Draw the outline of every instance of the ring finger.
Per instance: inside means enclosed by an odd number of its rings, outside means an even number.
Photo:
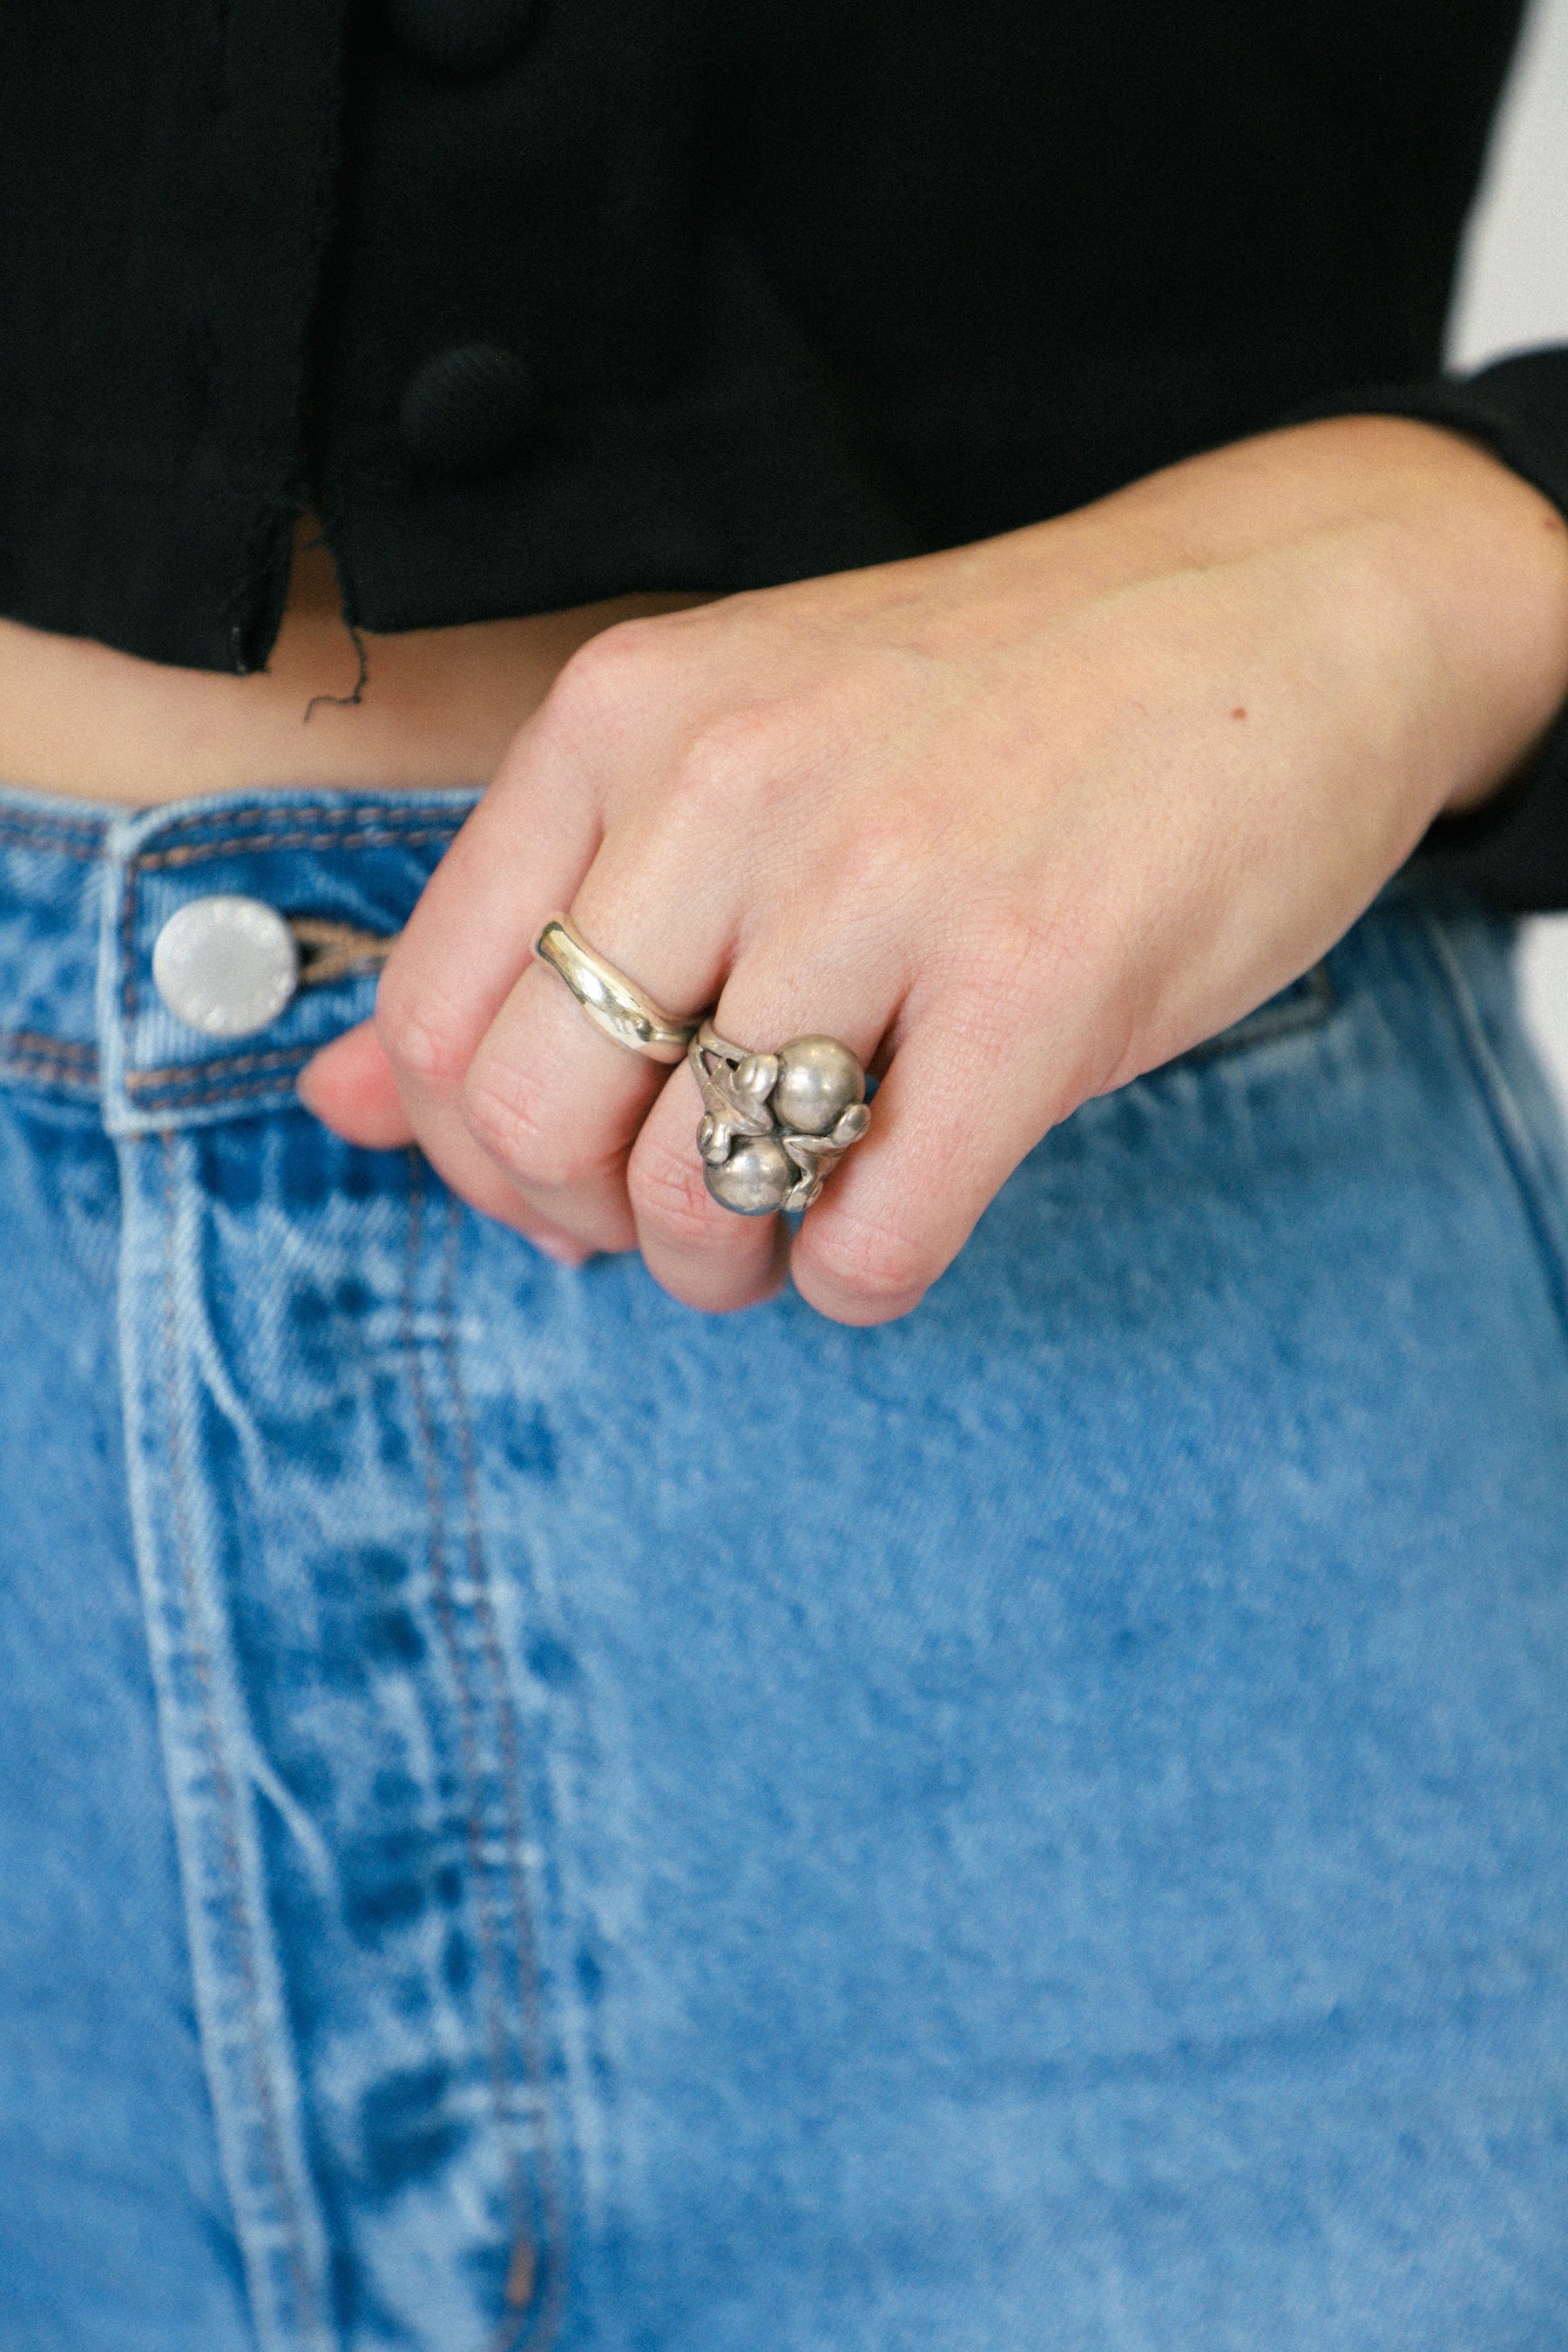
[[[531,1213],[594,1249],[625,1250],[636,1245],[637,1233],[626,1193],[626,1159],[635,1136],[669,1072],[669,1064],[649,1059],[603,1034],[559,973],[535,957],[519,977],[478,1045],[463,1087],[462,1109],[469,1132],[507,1174]],[[721,981],[726,949],[719,915],[674,898],[678,916],[631,853],[605,848],[594,864],[569,911],[574,928],[594,954],[679,1023],[712,1003]]]
[[[602,1035],[556,972],[536,961],[520,978],[477,1051],[465,1086],[464,1113],[483,1148],[503,1165],[532,1213],[594,1248],[640,1246],[655,1276],[684,1302],[710,1312],[750,1304],[778,1287],[787,1263],[787,1234],[778,1216],[740,1217],[710,1196],[695,1139],[703,1104],[688,1069],[665,1070]],[[687,1017],[721,997],[715,1017],[721,1034],[772,1046],[805,1034],[833,1034],[864,1062],[877,1050],[897,998],[886,946],[861,937],[855,950],[824,966],[819,927],[803,919],[742,950],[739,969],[725,980],[731,945],[720,899],[693,906],[691,890],[664,889],[647,855],[620,856],[606,844],[571,909],[573,924],[595,950],[674,1014]]]
[[[784,1279],[788,1255],[788,1229],[778,1214],[741,1215],[721,1205],[711,1193],[695,1137],[703,1107],[689,1072],[674,1073],[643,1124],[630,1155],[627,1181],[639,1247],[654,1277],[682,1302],[707,1312],[732,1310],[766,1297]],[[778,1051],[797,1038],[831,1036],[866,1067],[873,1058],[897,1012],[897,988],[886,965],[846,958],[825,964],[820,954],[791,953],[776,942],[746,958],[725,987],[713,1023],[721,1036],[757,1051]]]

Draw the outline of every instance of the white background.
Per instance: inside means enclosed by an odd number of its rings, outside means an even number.
[[[1450,359],[1464,368],[1512,350],[1547,341],[1568,342],[1568,0],[1535,0],[1493,143],[1487,178],[1470,228],[1449,337]],[[1524,958],[1525,1001],[1535,1032],[1568,1105],[1568,915],[1533,922],[1527,928]]]

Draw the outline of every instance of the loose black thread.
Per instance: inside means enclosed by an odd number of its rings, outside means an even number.
[[[356,707],[362,705],[368,678],[368,657],[363,635],[356,625],[344,623],[356,654],[358,667],[355,683],[352,692],[344,695],[318,694],[310,698],[304,711],[302,724],[308,724],[315,709],[321,703],[341,707]]]

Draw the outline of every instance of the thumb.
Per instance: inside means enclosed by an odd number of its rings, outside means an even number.
[[[313,1055],[297,1079],[297,1092],[307,1108],[343,1139],[372,1149],[389,1150],[406,1146],[414,1140],[414,1130],[402,1104],[392,1069],[369,1022],[346,1032]]]

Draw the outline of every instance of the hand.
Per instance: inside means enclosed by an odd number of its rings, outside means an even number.
[[[1435,427],[1365,417],[1294,429],[1188,462],[1065,519],[931,558],[784,587],[609,629],[572,657],[432,879],[384,974],[374,1023],[324,1049],[300,1080],[304,1099],[339,1132],[371,1145],[416,1140],[458,1193],[567,1256],[636,1247],[677,1297],[710,1311],[757,1301],[784,1278],[788,1241],[778,1219],[739,1220],[709,1199],[693,1140],[700,1107],[689,1071],[652,1066],[604,1038],[530,948],[548,913],[566,908],[593,945],[674,1012],[712,1005],[722,1034],[760,1048],[826,1030],[884,1073],[872,1125],[800,1227],[790,1269],[800,1293],[828,1317],[865,1324],[906,1313],[952,1260],[1005,1177],[1056,1120],[1223,1028],[1306,969],[1350,926],[1441,810],[1475,803],[1520,761],[1568,690],[1568,537],[1555,509],[1478,448]]]

